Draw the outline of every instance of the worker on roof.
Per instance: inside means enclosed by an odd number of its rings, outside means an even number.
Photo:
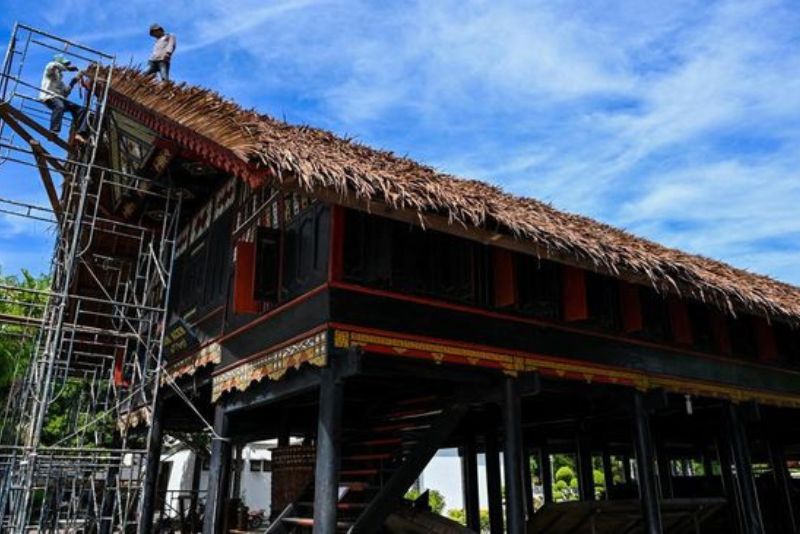
[[[51,110],[50,131],[59,136],[65,110],[71,114],[76,130],[74,140],[85,144],[88,132],[88,123],[85,110],[81,105],[72,102],[68,99],[70,92],[78,81],[78,76],[74,77],[69,84],[64,83],[63,76],[65,71],[76,72],[80,70],[61,54],[56,54],[51,62],[46,65],[43,74],[40,88],[39,99]]]
[[[148,68],[146,72],[147,75],[158,73],[163,81],[169,80],[169,75],[171,59],[176,47],[176,39],[174,35],[165,32],[164,28],[158,24],[154,24],[150,26],[149,35],[156,39],[151,56],[148,62]]]

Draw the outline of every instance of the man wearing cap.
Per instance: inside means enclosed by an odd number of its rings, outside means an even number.
[[[68,71],[74,72],[80,70],[62,55],[58,53],[46,66],[43,73],[40,89],[39,98],[51,111],[50,131],[59,136],[61,130],[63,117],[65,110],[72,114],[73,122],[78,128],[74,139],[79,142],[85,143],[88,130],[85,111],[81,106],[68,100],[68,96],[78,80],[76,76],[68,85],[63,82],[63,72]]]
[[[166,33],[162,26],[154,24],[150,26],[149,35],[156,39],[151,56],[148,62],[148,67],[146,74],[152,74],[159,73],[161,79],[165,81],[169,80],[169,74],[171,58],[176,46],[176,39],[174,35]]]

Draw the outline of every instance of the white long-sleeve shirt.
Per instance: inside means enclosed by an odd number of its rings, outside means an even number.
[[[174,35],[170,34],[165,34],[157,39],[154,45],[152,53],[150,57],[150,61],[169,61],[176,47],[176,39]]]
[[[70,87],[63,82],[63,74],[68,68],[61,63],[56,61],[52,61],[46,65],[44,70],[41,83],[39,96],[40,100],[44,101],[59,97],[66,98],[70,92]]]

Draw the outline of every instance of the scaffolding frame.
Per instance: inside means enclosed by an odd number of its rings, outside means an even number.
[[[51,206],[37,205],[23,200],[0,198],[0,213],[52,226],[54,233],[49,290],[0,285],[0,302],[18,311],[0,315],[0,340],[17,348],[17,365],[28,367],[12,386],[0,426],[0,529],[4,532],[130,532],[149,532],[150,526],[141,524],[143,487],[156,484],[146,467],[154,439],[129,430],[131,419],[145,420],[155,412],[159,388],[164,378],[162,361],[172,269],[182,201],[180,192],[159,181],[113,169],[97,162],[99,146],[108,141],[106,109],[115,61],[114,56],[17,22],[13,29],[0,72],[0,179],[11,167],[37,170]],[[50,116],[39,96],[38,76],[46,66],[42,58],[54,51],[86,65],[84,105],[89,129],[88,142],[82,146],[63,141],[43,124]],[[103,203],[111,188],[125,190],[148,204],[148,216],[132,221],[113,215]],[[53,426],[62,433],[56,438],[50,435]]]

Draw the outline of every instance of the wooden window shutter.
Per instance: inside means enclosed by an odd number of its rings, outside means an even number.
[[[589,315],[586,286],[585,270],[570,266],[565,266],[563,270],[563,299],[564,319],[567,321],[578,321],[587,320]]]
[[[514,263],[514,252],[504,249],[492,248],[493,276],[493,292],[494,306],[501,308],[513,306],[517,303],[516,280],[516,275]]]
[[[258,303],[255,299],[255,245],[251,242],[240,241],[236,244],[235,251],[236,259],[235,263],[234,282],[233,309],[234,313],[258,313]]]
[[[624,281],[620,281],[619,286],[620,301],[623,330],[626,333],[631,333],[640,332],[643,328],[643,322],[641,305],[640,290],[639,286]]]
[[[693,336],[690,319],[686,303],[675,298],[670,298],[668,304],[670,323],[673,339],[677,343],[683,345],[692,345],[693,341]]]
[[[719,312],[710,312],[710,320],[711,328],[716,350],[723,355],[732,355],[732,349],[729,331],[726,317]]]
[[[753,317],[753,321],[757,343],[759,360],[766,362],[775,362],[779,360],[778,349],[773,327],[764,319],[759,317]]]

